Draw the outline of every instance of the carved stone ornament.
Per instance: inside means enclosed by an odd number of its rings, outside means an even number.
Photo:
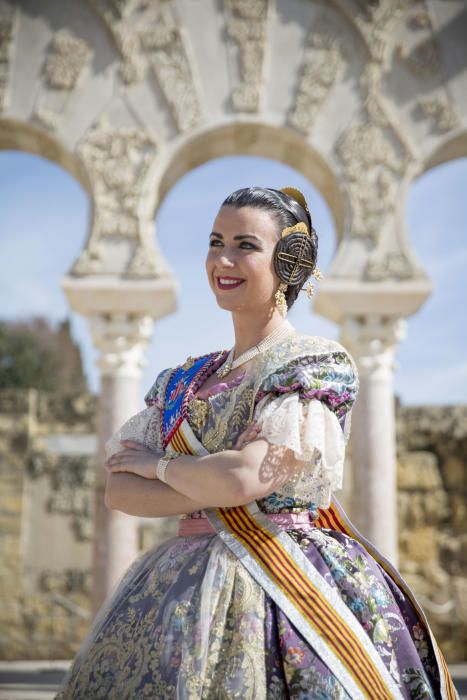
[[[47,107],[39,106],[34,110],[34,116],[37,121],[45,128],[50,131],[56,131],[60,124],[60,114],[46,108]]]
[[[151,195],[147,180],[157,152],[157,145],[151,135],[142,129],[130,128],[112,128],[103,121],[89,132],[78,148],[78,152],[86,167],[92,186],[94,201],[94,213],[90,238],[72,270],[72,274],[92,274],[100,271],[103,262],[104,250],[100,244],[106,237],[122,237],[134,240],[136,252],[141,245],[145,256],[145,266],[135,264],[135,273],[156,274],[158,270],[158,261],[152,240],[153,232],[153,222],[150,216],[152,210],[147,201]]]
[[[266,35],[266,28],[269,6],[269,0],[224,0],[224,7],[228,15],[226,21],[226,34],[236,42],[238,51],[240,82],[232,89],[232,104],[237,111],[250,112],[259,112],[260,94],[263,73]]]
[[[379,88],[382,67],[375,63],[367,64],[360,80],[360,85],[362,90],[363,116],[360,121],[352,125],[341,135],[336,144],[336,151],[341,161],[352,211],[352,235],[369,237],[373,242],[377,241],[383,226],[387,219],[392,216],[400,184],[407,172],[414,158],[410,145],[390,117]]]
[[[342,56],[339,48],[341,39],[333,28],[323,17],[312,30],[309,37],[308,46],[305,51],[301,76],[299,81],[297,94],[289,118],[289,123],[303,133],[308,134],[318,113],[319,109],[336,81],[344,64]]]
[[[360,3],[351,18],[366,46],[369,56],[360,80],[362,108],[360,117],[344,131],[335,146],[336,152],[342,163],[344,179],[350,202],[352,221],[352,235],[368,237],[373,243],[377,241],[384,224],[392,215],[400,185],[412,164],[416,159],[413,148],[395,119],[391,118],[389,107],[386,103],[380,87],[386,70],[390,70],[397,24],[409,9],[403,0],[381,0],[376,3]],[[368,268],[371,274],[378,274],[371,264]]]
[[[186,39],[177,26],[168,8],[162,7],[155,25],[141,31],[140,35],[143,52],[147,56],[170,108],[178,130],[184,132],[195,126],[201,119],[201,110],[198,95],[194,83],[192,66],[187,53]]]
[[[423,115],[431,120],[431,127],[433,132],[445,133],[455,128],[460,125],[460,121],[452,105],[448,100],[445,94],[440,92],[432,95],[426,98],[419,98],[417,101],[417,108]]]
[[[440,77],[442,71],[441,48],[440,44],[435,35],[432,18],[426,0],[417,0],[412,12],[408,9],[406,20],[407,26],[413,30],[424,33],[424,37],[417,40],[413,48],[409,48],[406,44],[399,42],[395,47],[395,54],[407,69],[415,75],[421,78],[425,77],[430,78],[434,76]]]
[[[363,279],[370,281],[381,281],[390,278],[395,278],[399,280],[412,278],[416,275],[414,266],[406,255],[402,252],[387,252],[382,256],[375,259],[368,260],[364,272]]]
[[[181,132],[185,132],[198,124],[202,116],[198,85],[194,78],[194,65],[191,58],[188,37],[175,22],[167,0],[88,0],[104,21],[121,55],[123,61],[120,72],[123,82],[127,84],[137,83],[143,80],[149,65],[152,69],[166,100],[177,129]]]
[[[131,260],[126,271],[126,273],[136,277],[144,277],[153,276],[159,273],[160,270],[159,261],[154,251],[154,247],[152,241],[148,244],[147,239],[153,235],[154,229],[153,221],[146,222],[146,227],[148,230],[148,235],[143,237],[143,243],[137,247],[136,251]]]
[[[370,63],[378,64],[382,67],[387,67],[390,62],[393,46],[394,26],[407,8],[407,0],[379,0],[378,2],[358,3],[358,9],[352,17],[369,53]],[[347,14],[346,10],[342,9],[343,14]]]
[[[54,89],[61,90],[73,90],[76,86],[83,70],[88,64],[93,52],[90,46],[82,39],[75,36],[67,29],[62,29],[53,36],[44,68],[44,73],[48,86]]]
[[[145,356],[146,349],[152,337],[154,322],[149,316],[140,316],[132,314],[118,313],[111,314],[96,314],[89,317],[91,333],[95,344],[101,354],[97,364],[103,374],[114,374],[118,372],[122,372],[139,378],[141,371],[147,363]]]
[[[435,37],[429,37],[417,45],[411,50],[407,49],[404,45],[398,44],[396,48],[396,54],[410,72],[419,77],[430,77],[437,74],[441,74],[442,69],[440,45]]]
[[[105,252],[98,239],[93,240],[91,237],[84,249],[79,254],[71,269],[71,274],[80,276],[97,274],[102,271],[105,259]]]
[[[4,111],[8,105],[8,89],[10,68],[11,54],[14,39],[15,19],[15,14],[13,8],[8,12],[0,5],[0,112]]]
[[[395,354],[399,343],[406,338],[407,330],[407,319],[387,316],[375,313],[357,318],[353,316],[348,316],[342,326],[342,339],[358,363],[359,374],[362,380],[367,375],[377,371],[381,371],[392,376],[396,367]]]
[[[344,133],[337,143],[336,150],[342,162],[349,196],[352,208],[352,235],[367,236],[376,241],[389,210],[393,208],[399,184],[407,169],[407,157],[390,128],[373,122],[369,116],[366,121],[352,126]]]
[[[93,186],[93,190],[98,208],[98,225],[99,235],[111,235],[116,234],[132,237],[138,237],[138,220],[139,194],[144,188],[144,183],[156,153],[157,147],[153,137],[143,130],[134,128],[113,128],[104,122],[103,121],[88,133],[77,149],[86,167]]]

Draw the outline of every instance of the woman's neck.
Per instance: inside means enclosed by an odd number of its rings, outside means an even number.
[[[279,315],[274,314],[271,318],[261,319],[236,315],[232,314],[235,335],[234,354],[235,359],[258,343],[269,335],[275,330],[281,326],[293,328],[293,325],[286,319]]]

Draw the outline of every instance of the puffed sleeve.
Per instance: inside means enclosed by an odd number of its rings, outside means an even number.
[[[162,409],[164,402],[164,394],[169,376],[172,371],[172,368],[166,368],[157,375],[156,379],[144,397],[144,400],[147,407],[156,406]]]
[[[105,444],[105,448],[106,458],[123,449],[120,441],[125,439],[132,440],[143,443],[148,447],[156,451],[162,451],[160,434],[161,406],[163,406],[163,394],[171,367],[160,372],[155,381],[144,397],[146,408],[129,418],[111,437]]]
[[[358,392],[358,377],[355,364],[345,349],[314,355],[302,356],[282,366],[269,375],[263,382],[258,393],[260,398],[256,406],[253,419],[261,428],[259,435],[273,444],[285,446],[293,450],[295,458],[304,465],[281,490],[284,494],[309,501],[314,501],[319,507],[326,508],[330,504],[332,491],[342,488],[346,444],[350,435],[351,410]]]

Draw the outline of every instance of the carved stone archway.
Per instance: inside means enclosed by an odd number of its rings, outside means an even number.
[[[159,206],[167,192],[188,172],[211,159],[233,155],[246,155],[263,157],[285,163],[303,175],[318,189],[325,199],[332,213],[338,240],[343,237],[346,203],[345,196],[340,187],[338,177],[324,157],[311,144],[304,142],[299,135],[289,129],[265,123],[243,121],[219,125],[212,129],[203,131],[184,141],[181,146],[172,153],[169,161],[161,164],[157,202]]]
[[[217,155],[252,153],[272,157],[292,165],[316,185],[328,202],[335,220],[339,247],[317,295],[314,310],[342,326],[342,340],[359,364],[361,385],[353,420],[355,523],[393,562],[397,563],[393,388],[394,356],[405,329],[405,319],[417,311],[431,292],[432,284],[416,260],[404,222],[405,198],[411,182],[430,165],[458,156],[465,143],[467,104],[467,51],[459,51],[467,20],[461,5],[440,0],[382,0],[378,2],[297,0],[78,0],[72,3],[0,0],[0,113],[3,117],[0,144],[8,143],[15,130],[29,136],[14,147],[37,152],[47,150],[43,144],[61,144],[63,153],[72,154],[66,167],[85,183],[94,204],[89,238],[62,284],[73,309],[87,317],[100,355],[102,377],[100,451],[109,433],[138,407],[138,383],[153,322],[176,310],[176,282],[153,237],[153,216],[163,195],[189,168]],[[94,601],[96,607],[135,554],[133,530],[124,515],[107,512],[101,504],[96,517],[101,539],[95,543],[96,583]],[[102,503],[103,481],[98,482],[98,503]],[[127,538],[127,549],[121,547],[122,532]]]

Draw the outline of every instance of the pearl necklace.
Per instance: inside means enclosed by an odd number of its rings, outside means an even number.
[[[243,364],[258,354],[263,352],[284,336],[296,329],[287,321],[273,331],[256,345],[243,353],[233,361],[234,348],[231,349],[225,363],[216,371],[216,375],[221,378],[222,378],[235,368]]]

